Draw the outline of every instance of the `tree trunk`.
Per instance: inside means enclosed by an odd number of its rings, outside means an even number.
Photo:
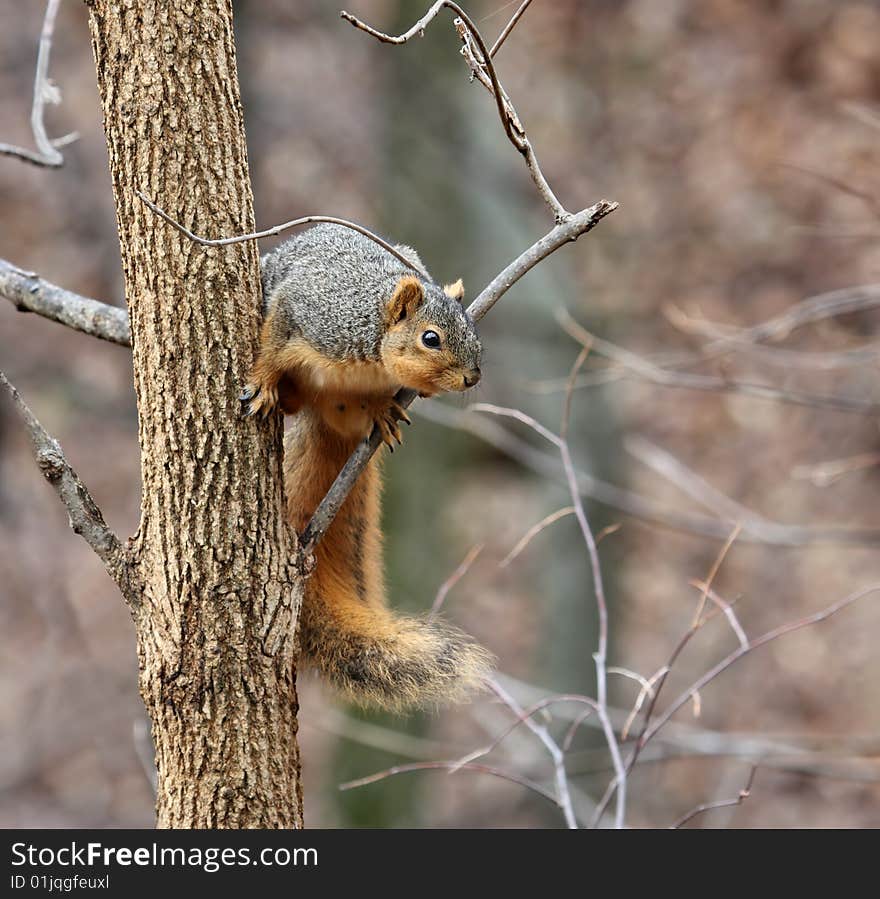
[[[152,721],[158,772],[157,818],[159,827],[299,827],[302,823],[296,726],[294,627],[302,590],[294,537],[282,519],[280,420],[262,424],[239,418],[237,398],[254,355],[259,321],[259,263],[254,243],[207,249],[193,244],[149,211],[134,194],[139,189],[195,232],[216,236],[250,232],[254,223],[229,0],[169,4],[155,0],[91,0],[90,25],[106,133],[132,333],[143,485],[141,524],[129,548],[144,593],[136,617],[141,692]]]

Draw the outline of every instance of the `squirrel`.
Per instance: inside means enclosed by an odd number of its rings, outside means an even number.
[[[442,288],[432,280],[416,251],[405,245],[394,246],[409,266],[370,238],[340,225],[320,224],[283,243],[262,258],[263,320],[258,355],[241,398],[245,415],[267,415],[278,409],[295,417],[284,441],[284,475],[288,522],[300,534],[355,447],[376,425],[389,449],[402,440],[398,422],[410,419],[393,397],[402,386],[414,389],[422,396],[469,389],[480,380],[481,345],[473,324],[461,305],[464,293],[461,280]],[[380,448],[359,478],[315,551],[315,568],[306,582],[299,626],[300,647],[306,658],[350,699],[396,711],[460,701],[481,688],[493,665],[492,655],[463,632],[441,621],[395,615],[387,606],[382,564]]]

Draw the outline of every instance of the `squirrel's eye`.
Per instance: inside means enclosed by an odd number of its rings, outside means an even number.
[[[439,349],[441,346],[441,340],[438,334],[435,331],[429,330],[423,333],[421,339],[424,346],[433,349]]]

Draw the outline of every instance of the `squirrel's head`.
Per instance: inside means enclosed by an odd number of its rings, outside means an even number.
[[[481,345],[473,324],[461,305],[464,291],[461,280],[442,289],[430,282],[425,283],[415,275],[406,275],[398,281],[385,309],[385,330],[380,349],[383,364],[402,385],[427,396],[446,391],[463,391],[475,385],[480,379]]]

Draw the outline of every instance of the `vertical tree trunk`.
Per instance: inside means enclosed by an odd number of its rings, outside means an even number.
[[[152,720],[159,778],[157,809],[159,827],[301,827],[293,627],[302,594],[293,538],[282,519],[280,422],[261,424],[239,418],[237,396],[253,358],[259,321],[259,265],[254,243],[207,250],[191,243],[150,212],[134,194],[138,188],[194,231],[219,236],[253,231],[252,197],[235,59],[231,2],[165,3],[160,0],[90,0],[90,25],[115,195],[126,293],[131,319],[143,481],[142,520],[130,550],[145,593],[136,619],[142,696]]]

